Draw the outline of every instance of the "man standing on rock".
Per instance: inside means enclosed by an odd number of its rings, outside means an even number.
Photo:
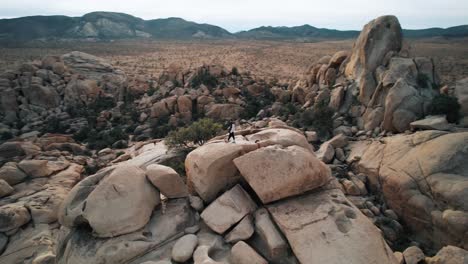
[[[232,121],[230,121],[230,124],[228,128],[228,133],[229,133],[228,137],[228,141],[229,143],[232,136],[233,142],[233,143],[237,143],[235,141],[235,123]]]

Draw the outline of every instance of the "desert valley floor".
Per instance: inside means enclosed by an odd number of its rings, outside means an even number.
[[[310,65],[322,57],[343,50],[351,50],[354,40],[321,41],[305,43],[286,41],[256,41],[244,40],[194,41],[127,41],[105,42],[72,42],[23,45],[19,47],[0,47],[0,72],[11,68],[12,64],[20,64],[27,61],[41,58],[47,55],[60,55],[77,50],[108,59],[116,66],[122,68],[127,74],[158,77],[169,65],[174,64],[186,69],[191,67],[195,68],[203,63],[224,65],[228,69],[235,67],[242,71],[249,71],[258,78],[276,78],[284,80],[296,79],[303,75]],[[448,40],[440,39],[423,39],[421,40],[406,40],[404,45],[409,48],[411,57],[429,57],[433,59],[444,84],[454,84],[456,80],[468,75],[468,39],[452,39]]]

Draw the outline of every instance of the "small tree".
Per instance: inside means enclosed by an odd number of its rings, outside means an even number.
[[[206,141],[216,136],[222,129],[222,125],[218,123],[215,123],[212,119],[204,118],[191,124],[190,126],[178,129],[169,133],[166,139],[167,144],[171,147],[180,148],[191,148],[191,144],[199,145],[203,145]]]

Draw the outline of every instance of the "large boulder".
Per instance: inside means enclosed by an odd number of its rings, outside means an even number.
[[[267,142],[271,145],[275,144],[284,146],[285,147],[296,145],[313,152],[313,146],[309,144],[307,139],[302,132],[292,128],[285,126],[275,126],[272,128],[268,128],[254,134],[248,135],[246,137],[249,141],[254,142]]]
[[[252,187],[263,203],[268,203],[288,197],[300,194],[317,188],[325,184],[330,180],[331,172],[329,168],[315,157],[310,151],[298,146],[281,147],[276,145],[258,149],[235,159],[234,163],[248,183]]]
[[[82,106],[87,105],[93,102],[102,94],[102,90],[98,86],[96,80],[87,80],[74,79],[69,82],[64,91],[64,101],[66,105],[73,106]]]
[[[399,52],[402,46],[402,30],[398,20],[395,16],[382,16],[368,23],[363,29],[355,43],[348,63],[345,70],[345,73],[347,77],[356,79],[359,84],[360,91],[359,98],[361,102],[366,104],[369,102],[377,84],[373,74],[376,68],[382,64],[386,55],[390,52]]]
[[[240,177],[239,171],[234,164],[233,160],[249,152],[265,146],[274,145],[280,145],[286,147],[295,145],[300,146],[312,152],[313,148],[307,141],[304,135],[294,129],[287,127],[271,128],[260,130],[249,130],[236,132],[237,136],[237,144],[227,143],[224,136],[218,137],[189,153],[185,162],[185,166],[187,174],[187,184],[189,188],[197,193],[203,200],[208,202],[213,200],[221,191],[226,190],[234,185],[239,181]]]
[[[110,62],[102,58],[89,54],[82,52],[74,51],[63,55],[61,58],[68,68],[74,72],[85,76],[93,79],[97,78],[98,80],[104,73],[110,73],[114,71],[114,69]]]
[[[63,235],[59,236],[57,250],[57,264],[105,263],[124,263],[137,264],[156,259],[170,259],[172,251],[175,241],[183,235],[186,228],[195,225],[195,218],[186,199],[171,199],[166,203],[164,212],[160,209],[155,210],[147,224],[142,228],[131,233],[111,238],[96,238],[89,229],[83,228],[78,228],[70,230],[66,229]]]
[[[468,243],[466,235],[468,216],[467,198],[468,188],[468,181],[466,180],[468,169],[467,165],[468,153],[466,146],[468,142],[468,133],[450,133],[432,130],[420,132],[410,135],[399,135],[386,138],[384,142],[376,141],[361,150],[361,158],[357,166],[359,171],[367,174],[372,189],[381,191],[388,204],[408,225],[415,234],[415,238],[427,246],[437,248],[447,244],[465,247]]]
[[[397,263],[392,251],[386,243],[379,230],[374,224],[346,199],[340,190],[333,189],[325,191],[321,191],[277,202],[266,206],[290,244],[292,250],[300,263],[308,263],[312,260],[318,263],[384,263],[393,264]]]
[[[22,85],[22,92],[27,99],[29,104],[42,107],[48,109],[56,107],[59,105],[60,99],[59,95],[54,87],[46,86],[43,85],[43,80],[38,77],[31,77],[31,79],[24,80],[28,77],[23,76],[20,80]]]
[[[213,200],[219,192],[231,187],[241,178],[233,160],[249,151],[256,149],[257,145],[243,144],[238,141],[239,144],[232,144],[221,141],[214,142],[210,142],[200,147],[189,153],[185,161],[185,165],[187,176],[188,186],[194,190],[202,199],[208,202]]]
[[[182,179],[177,172],[173,169],[169,167],[157,164],[152,164],[147,167],[147,171],[146,173],[149,181],[164,195],[169,198],[180,198],[188,196],[188,191],[186,186]]]
[[[154,208],[159,202],[159,192],[147,181],[145,172],[137,167],[129,165],[122,165],[115,168],[106,169],[95,175],[88,177],[73,188],[61,207],[59,214],[60,223],[68,227],[73,227],[83,225],[89,225],[97,237],[110,237],[130,233],[141,228],[147,224]]]

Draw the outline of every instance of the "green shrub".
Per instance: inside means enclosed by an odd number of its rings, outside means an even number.
[[[333,122],[332,118],[334,114],[334,112],[325,102],[321,102],[316,104],[310,109],[303,111],[299,116],[299,122],[295,122],[296,125],[299,124],[303,127],[310,127],[316,130],[319,134],[323,136],[327,135],[331,133],[333,129]]]
[[[151,135],[152,138],[162,138],[166,137],[171,130],[175,129],[175,127],[169,125],[169,116],[163,116],[158,118],[150,121]]]
[[[128,140],[128,134],[120,127],[115,127],[108,131],[102,131],[98,132],[97,130],[86,127],[75,133],[73,137],[76,141],[88,143],[88,148],[98,150],[105,148],[110,147],[116,142],[122,140]]]
[[[297,106],[293,103],[290,102],[288,103],[282,107],[280,111],[280,115],[287,118],[290,115],[295,115],[299,110]]]
[[[155,89],[152,85],[148,90],[147,93],[148,96],[152,96],[156,91],[156,87]]]
[[[203,84],[209,88],[213,88],[217,86],[218,82],[219,81],[206,70],[202,69],[199,69],[195,77],[192,79],[191,84],[192,87],[197,87]]]
[[[416,79],[418,87],[424,88],[428,88],[428,83],[430,83],[429,78],[426,74],[420,73],[419,72]]]
[[[430,113],[433,115],[446,115],[447,119],[447,121],[453,123],[457,123],[459,120],[460,116],[459,112],[461,107],[459,103],[458,102],[457,98],[442,94],[441,94],[434,97],[430,106]]]
[[[242,93],[245,103],[246,103],[245,110],[242,115],[241,118],[245,119],[249,119],[256,116],[257,115],[259,111],[272,105],[275,100],[275,98],[268,87],[265,87],[264,92],[262,95],[258,96],[254,96],[248,92],[247,88],[243,90]]]
[[[56,117],[50,117],[52,118],[48,118],[46,121],[45,127],[43,128],[43,132],[46,133],[65,133],[69,126],[67,126],[63,125],[61,121]]]
[[[238,71],[237,67],[232,67],[231,74],[237,76],[239,75],[239,71]]]
[[[192,123],[189,127],[180,128],[175,131],[171,131],[168,135],[166,139],[167,144],[171,147],[176,148],[190,148],[192,143],[196,145],[202,145],[208,140],[216,136],[222,129],[222,125],[218,123],[215,123],[212,119],[204,118]]]

